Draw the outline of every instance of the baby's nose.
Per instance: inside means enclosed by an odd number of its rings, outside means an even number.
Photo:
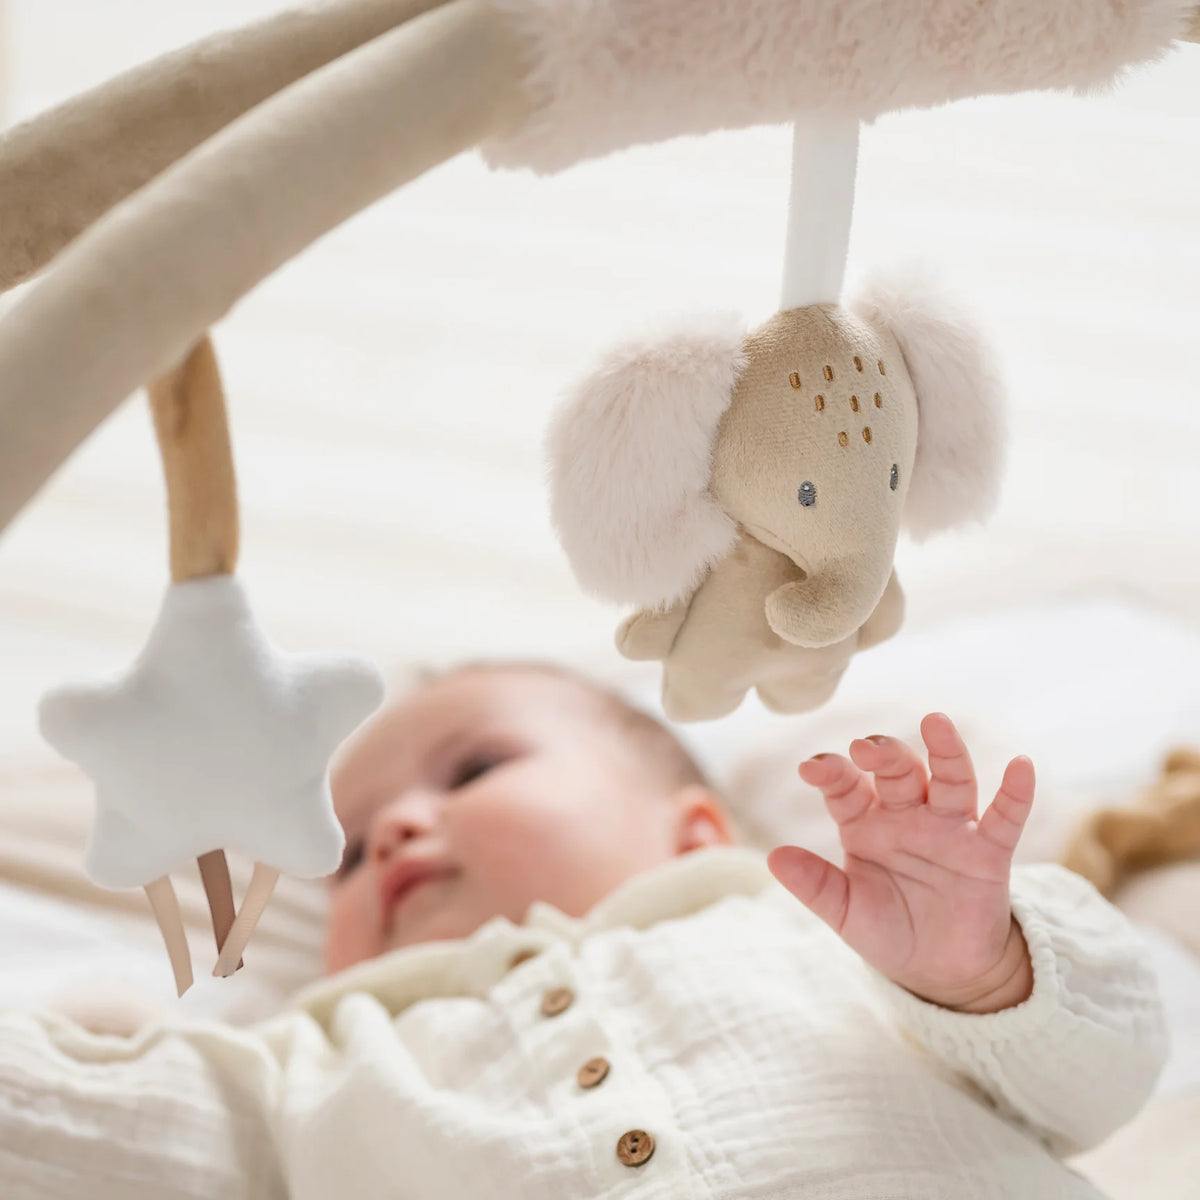
[[[435,824],[434,803],[432,797],[409,795],[398,798],[378,811],[372,831],[370,855],[375,862],[385,861],[403,844],[429,834]]]

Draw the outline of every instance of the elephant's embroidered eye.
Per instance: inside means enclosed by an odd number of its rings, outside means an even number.
[[[816,489],[814,484],[810,481],[805,481],[799,488],[798,496],[800,504],[804,507],[813,507],[816,503]]]
[[[899,473],[898,464],[893,464],[891,468],[890,479],[890,487],[892,491],[896,491],[899,483]]]

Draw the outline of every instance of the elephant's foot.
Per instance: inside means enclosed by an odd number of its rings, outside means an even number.
[[[729,715],[739,707],[745,696],[747,688],[725,688],[715,687],[710,683],[704,686],[682,686],[664,671],[662,702],[664,711],[671,720],[682,722],[694,722],[717,719]]]
[[[832,674],[809,677],[802,680],[776,681],[761,683],[756,688],[759,698],[767,709],[779,715],[790,715],[816,710],[833,697],[844,672],[838,671]]]

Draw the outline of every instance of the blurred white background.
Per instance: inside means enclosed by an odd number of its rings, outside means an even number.
[[[248,297],[216,331],[228,387],[243,506],[243,571],[266,628],[287,648],[347,647],[367,653],[390,670],[469,655],[508,653],[567,659],[649,693],[657,669],[623,663],[610,646],[618,614],[581,596],[548,525],[541,434],[560,393],[615,337],[672,313],[732,307],[759,321],[775,307],[786,211],[790,132],[773,127],[639,149],[547,179],[488,172],[476,156],[459,158],[339,229]],[[1002,609],[1091,598],[1193,624],[1200,615],[1200,405],[1195,397],[1200,338],[1200,47],[1186,47],[1102,97],[1047,95],[984,99],[884,118],[864,132],[850,270],[914,255],[934,260],[992,330],[1012,380],[1013,450],[1002,509],[989,527],[899,550],[911,617],[900,642]],[[0,756],[9,763],[51,762],[34,729],[34,704],[45,687],[128,663],[149,629],[167,578],[163,491],[145,402],[138,397],[109,420],[0,540]],[[9,0],[4,41],[12,122],[178,44],[282,7],[278,0],[209,0],[203,5],[134,0]],[[993,661],[1021,663],[1011,702],[1044,694],[1062,663],[1027,651],[1029,628],[1001,625]],[[846,687],[860,690],[873,668],[855,664]],[[1103,644],[1104,620],[1085,633]]]

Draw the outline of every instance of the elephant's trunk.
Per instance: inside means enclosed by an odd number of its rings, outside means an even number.
[[[866,622],[878,604],[889,579],[892,564],[889,560],[877,566],[864,560],[847,560],[843,559],[776,589],[767,596],[765,603],[766,618],[772,630],[784,640],[798,646],[816,649],[834,644],[856,633]]]

